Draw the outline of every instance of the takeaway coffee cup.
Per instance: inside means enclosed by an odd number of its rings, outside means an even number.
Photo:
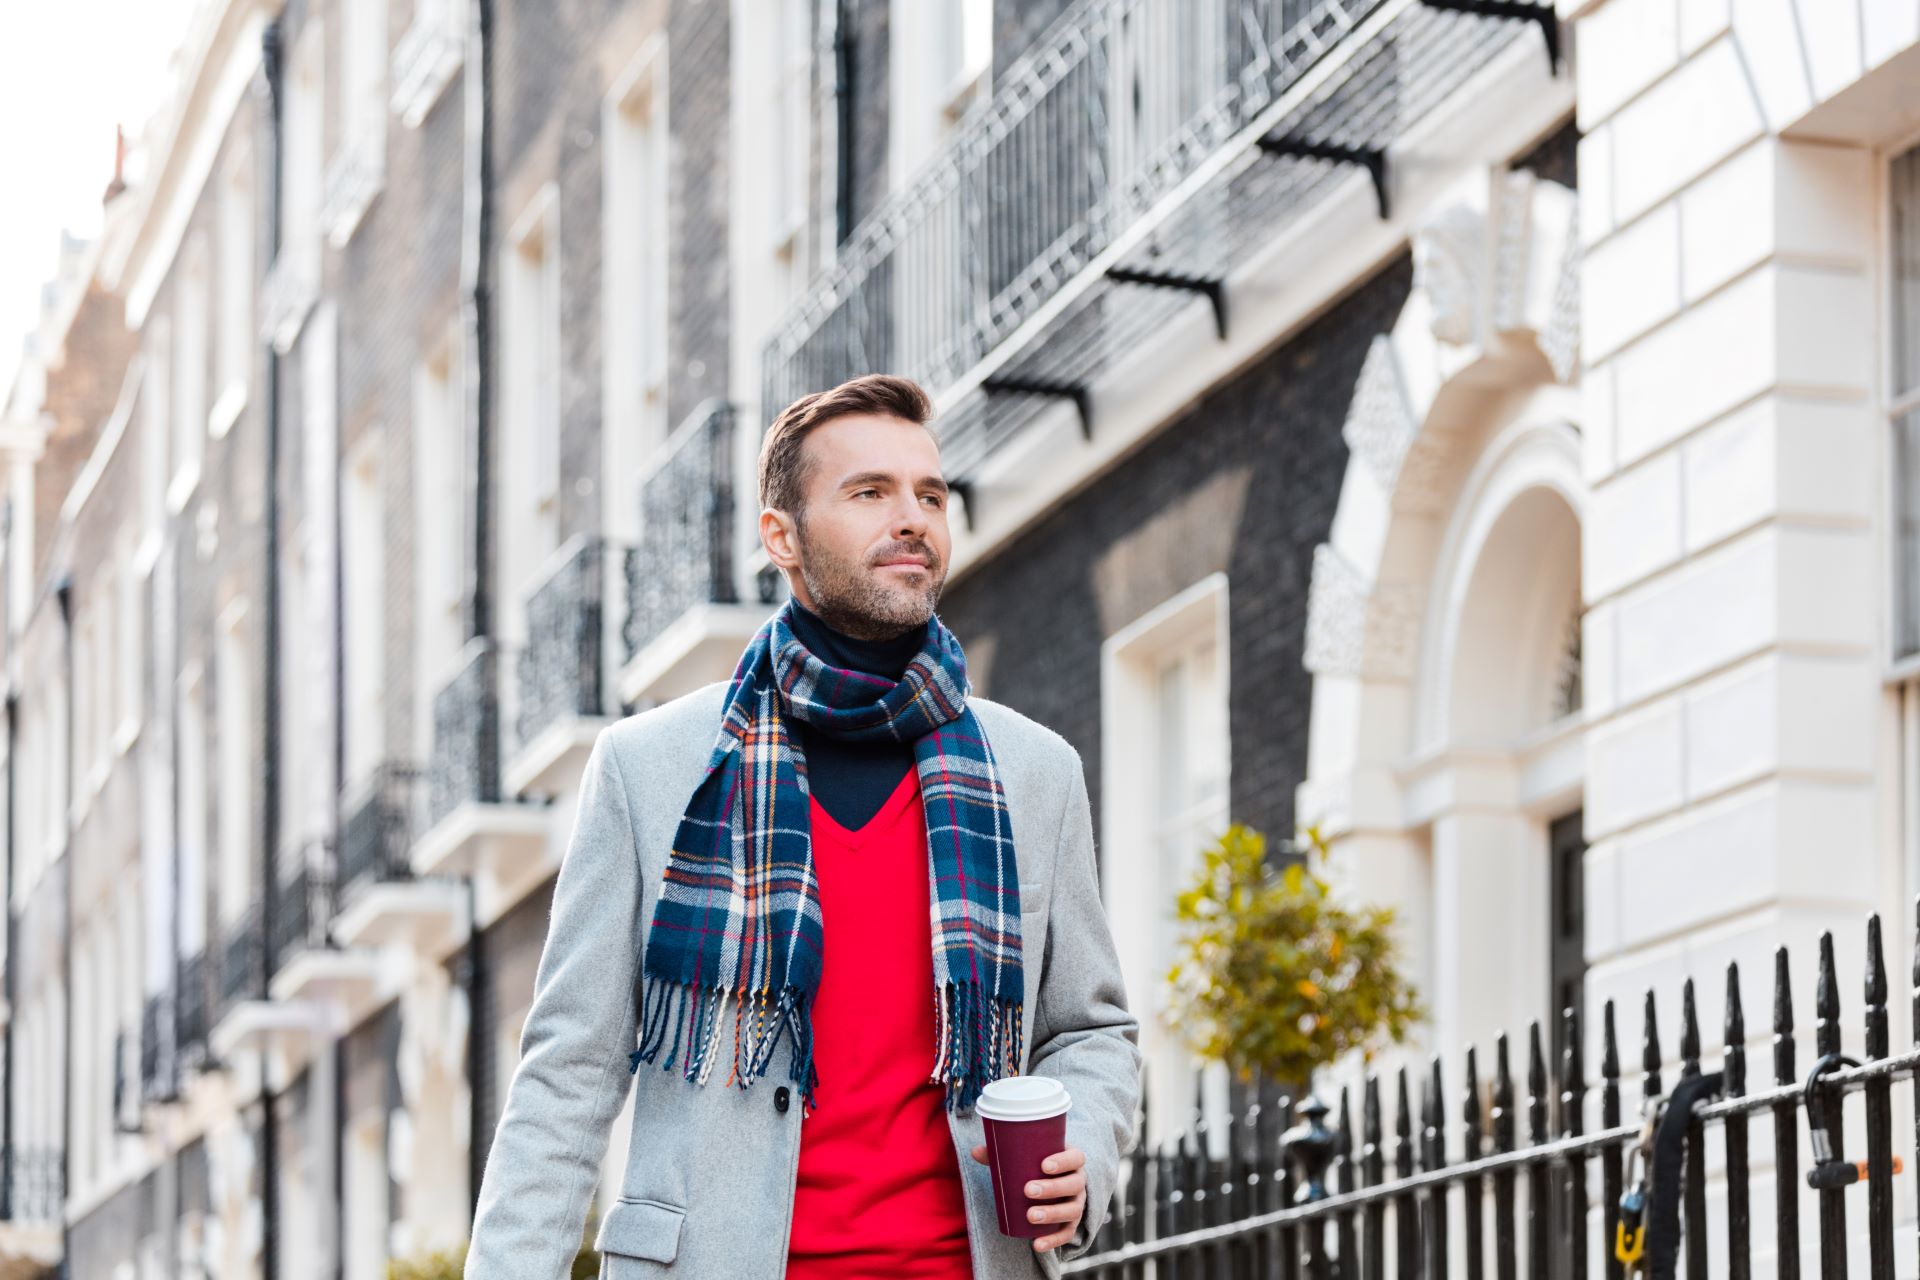
[[[1026,1197],[1027,1182],[1047,1177],[1042,1168],[1043,1160],[1066,1149],[1065,1130],[1070,1101],[1066,1087],[1049,1077],[1017,1076],[988,1082],[975,1106],[983,1122],[985,1144],[992,1178],[1000,1231],[1006,1236],[1034,1239],[1057,1232],[1062,1224],[1029,1222],[1028,1211],[1036,1202]]]

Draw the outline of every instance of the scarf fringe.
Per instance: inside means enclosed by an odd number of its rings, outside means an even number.
[[[769,1007],[769,992],[764,988],[751,993],[679,982],[649,975],[641,983],[638,1046],[628,1055],[630,1075],[643,1063],[652,1064],[666,1051],[660,1069],[670,1071],[678,1060],[683,1079],[705,1086],[722,1051],[727,1003],[733,1003],[734,1042],[732,1068],[725,1083],[745,1089],[768,1070],[781,1033],[788,1030],[791,1051],[787,1078],[799,1087],[805,1109],[813,1110],[818,1084],[811,1017],[799,988],[788,986]]]
[[[629,1054],[629,1073],[666,1055],[660,1069],[669,1070],[680,1060],[683,1079],[705,1086],[724,1043],[726,1006],[733,1003],[734,1048],[727,1084],[746,1089],[768,1070],[782,1032],[791,1032],[787,1079],[799,1086],[805,1109],[813,1110],[818,1086],[812,1020],[801,992],[791,985],[769,1006],[765,988],[748,995],[719,986],[705,987],[648,975],[642,984],[638,1047]],[[944,1085],[948,1110],[972,1109],[987,1082],[1018,1074],[1024,1047],[1024,1011],[1020,999],[987,996],[976,982],[947,982],[936,991],[936,1059],[928,1081]]]
[[[1018,1075],[1024,1044],[1024,1013],[1021,999],[985,995],[977,981],[944,983],[936,992],[937,1057],[928,1081],[946,1085],[948,1111],[972,1109],[985,1085],[993,1080]]]

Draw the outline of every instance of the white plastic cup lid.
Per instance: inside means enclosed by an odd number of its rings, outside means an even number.
[[[1015,1076],[992,1081],[984,1086],[975,1109],[982,1118],[998,1121],[1022,1121],[1046,1119],[1067,1113],[1070,1108],[1070,1097],[1064,1085],[1048,1076]]]

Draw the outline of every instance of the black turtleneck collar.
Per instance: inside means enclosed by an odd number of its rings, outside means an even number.
[[[894,680],[899,680],[924,643],[925,627],[913,628],[899,636],[888,640],[868,640],[849,636],[830,625],[795,599],[791,599],[791,629],[813,655],[830,666],[853,670]]]

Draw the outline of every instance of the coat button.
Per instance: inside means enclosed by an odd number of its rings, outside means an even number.
[[[790,1093],[788,1087],[780,1086],[774,1092],[774,1103],[777,1111],[784,1114],[788,1111],[790,1103]]]

